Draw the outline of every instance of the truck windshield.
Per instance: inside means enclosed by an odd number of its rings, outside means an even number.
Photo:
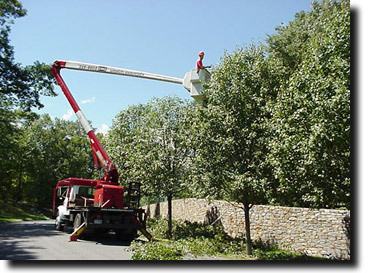
[[[82,195],[92,195],[94,194],[94,190],[96,189],[90,187],[86,187],[80,186],[82,187],[79,187],[78,193]]]

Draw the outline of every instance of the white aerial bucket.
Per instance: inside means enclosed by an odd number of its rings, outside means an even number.
[[[211,76],[209,72],[205,69],[200,69],[198,74],[197,69],[193,69],[185,74],[183,81],[183,86],[190,92],[190,96],[194,99],[199,102],[203,101],[204,97],[201,92],[203,89],[203,84],[209,81]]]

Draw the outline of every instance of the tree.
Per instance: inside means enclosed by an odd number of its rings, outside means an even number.
[[[17,107],[26,111],[30,111],[32,107],[36,107],[40,108],[43,106],[39,99],[41,95],[56,95],[53,91],[53,85],[55,81],[52,76],[50,70],[50,66],[37,61],[31,66],[22,67],[22,66],[14,61],[14,48],[10,45],[9,34],[11,30],[10,26],[14,23],[13,19],[25,16],[26,11],[18,0],[4,0],[0,2],[0,96],[3,105]]]
[[[34,119],[37,116],[31,112],[32,107],[36,107],[41,108],[40,95],[56,95],[53,91],[53,83],[55,82],[49,70],[49,66],[40,62],[36,62],[30,66],[23,67],[14,61],[14,50],[10,43],[9,34],[11,30],[11,26],[14,22],[13,20],[26,15],[26,11],[20,2],[15,0],[2,0],[0,3],[0,136],[2,143],[0,147],[0,168],[1,186],[7,189],[12,187],[12,181],[19,178],[19,174],[17,165],[22,165],[23,158],[19,156],[22,151],[19,142],[22,135],[22,129],[21,124],[26,121]],[[2,191],[2,197],[11,198],[8,191]]]
[[[280,88],[277,98],[271,107],[272,111],[271,127],[274,133],[270,145],[269,163],[272,167],[279,184],[274,196],[278,203],[284,205],[331,208],[341,206],[349,208],[350,204],[350,27],[350,8],[349,1],[330,1],[314,2],[312,11],[308,13],[303,12],[296,14],[296,19],[287,26],[277,29],[278,33],[269,37],[269,58],[273,59],[274,69],[284,72],[280,82]]]
[[[108,136],[108,143],[107,147],[114,161],[119,167],[122,177],[129,180],[137,180],[143,184],[143,189],[145,193],[151,196],[165,196],[168,201],[168,218],[169,232],[168,236],[171,237],[172,223],[172,201],[174,197],[178,196],[187,190],[188,160],[190,152],[188,142],[188,128],[189,124],[186,118],[186,113],[190,107],[188,103],[178,98],[166,97],[162,99],[153,99],[146,105],[131,106],[127,110],[123,110],[117,117]]]
[[[252,46],[237,49],[231,54],[225,53],[222,61],[212,74],[213,79],[204,93],[207,99],[204,107],[197,107],[193,115],[194,132],[192,133],[195,150],[192,168],[196,171],[192,177],[199,191],[212,198],[222,197],[230,201],[236,201],[242,204],[245,214],[247,253],[251,253],[249,210],[251,204],[274,203],[285,205],[316,207],[332,207],[344,205],[349,207],[350,185],[350,79],[350,35],[349,2],[344,0],[340,2],[330,1],[314,2],[312,12],[300,12],[288,26],[277,28],[278,33],[267,38],[268,46]]]
[[[0,150],[0,176],[1,180],[0,187],[0,196],[3,200],[8,201],[10,197],[6,189],[11,188],[12,180],[15,174],[14,170],[15,166],[19,160],[18,152],[19,150],[18,140],[21,136],[21,129],[16,126],[17,121],[19,120],[18,113],[1,107],[0,110],[0,137],[1,141]]]
[[[110,131],[109,131],[107,136],[102,139],[104,146],[115,165],[116,164],[119,171],[119,183],[127,187],[127,181],[138,181],[144,185],[148,183],[144,164],[137,164],[135,163],[144,161],[143,155],[141,151],[145,151],[146,142],[144,138],[146,128],[143,119],[147,111],[147,106],[142,104],[130,106],[126,109],[121,111],[115,118]]]
[[[253,204],[261,204],[267,202],[269,189],[267,177],[272,173],[265,161],[268,150],[267,142],[269,135],[266,125],[269,115],[267,104],[275,96],[273,77],[268,68],[265,56],[265,47],[251,45],[246,48],[239,48],[231,54],[225,54],[220,63],[212,73],[212,80],[209,87],[203,92],[207,99],[205,107],[197,106],[193,114],[193,129],[192,136],[195,150],[193,160],[193,166],[195,172],[192,178],[195,182],[197,191],[213,198],[223,197],[227,200],[241,203],[244,211],[247,247],[247,253],[252,254],[250,230],[249,211]]]
[[[31,122],[25,123],[22,137],[19,141],[20,150],[18,151],[21,159],[23,160],[19,160],[16,178],[11,187],[19,194],[18,199],[33,202],[41,206],[50,206],[54,187],[59,180],[70,177],[75,177],[92,178],[93,172],[93,160],[89,141],[84,131],[79,122],[66,121],[58,118],[54,120],[46,114]]]

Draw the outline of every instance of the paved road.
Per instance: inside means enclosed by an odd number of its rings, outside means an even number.
[[[0,260],[26,260],[30,259],[47,260],[130,260],[131,253],[125,250],[129,244],[115,240],[114,234],[107,234],[93,239],[95,240],[79,240],[76,242],[69,242],[69,234],[54,230],[54,220],[42,220],[40,221],[24,221],[0,224]]]

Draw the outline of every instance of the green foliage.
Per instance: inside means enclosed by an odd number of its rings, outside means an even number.
[[[248,212],[251,204],[257,204],[267,203],[270,190],[269,181],[271,170],[266,162],[266,157],[269,152],[267,144],[269,137],[269,131],[267,127],[267,121],[270,115],[266,105],[275,95],[271,73],[268,69],[264,47],[252,45],[246,48],[239,48],[231,54],[225,54],[220,64],[212,73],[212,81],[207,90],[203,92],[207,99],[206,107],[197,107],[192,116],[193,123],[192,134],[195,151],[193,159],[193,174],[192,178],[195,182],[196,191],[212,198],[223,198],[241,203],[246,213],[245,222],[249,224],[249,216]],[[248,254],[251,254],[250,225],[246,224],[246,233],[248,244]]]
[[[121,185],[132,179],[141,182],[147,200],[195,195],[199,197],[225,199],[242,203],[246,212],[252,204],[275,204],[291,206],[324,207],[350,207],[350,5],[348,0],[334,1],[314,2],[311,12],[300,12],[288,25],[277,27],[277,33],[268,37],[266,45],[250,45],[238,48],[232,53],[225,53],[220,62],[212,71],[212,79],[204,91],[206,98],[204,106],[194,105],[176,98],[153,99],[148,104],[131,106],[117,116],[109,134],[104,140],[109,154],[119,168]],[[57,180],[70,176],[89,177],[93,175],[90,148],[84,133],[78,124],[43,116],[39,117],[31,112],[32,107],[42,107],[40,95],[54,95],[53,86],[54,80],[50,74],[48,65],[38,62],[26,68],[15,62],[13,48],[10,44],[9,35],[13,20],[26,15],[26,11],[18,0],[2,0],[0,4],[0,136],[2,143],[0,147],[0,196],[4,201],[25,200],[49,206],[53,187]],[[199,252],[200,245],[212,251],[219,251],[220,242],[231,242],[216,230],[195,224],[177,223],[169,233],[180,242],[168,246],[171,258],[178,257],[176,253]],[[188,236],[195,243],[183,242]],[[232,243],[236,249],[241,243]],[[165,238],[168,230],[160,234]]]
[[[319,257],[314,257],[310,256],[300,253],[293,252],[281,250],[276,248],[270,248],[272,249],[265,250],[259,249],[255,249],[254,254],[258,260],[296,260],[300,261],[309,260],[326,260],[325,258]]]
[[[250,46],[240,47],[230,54],[225,53],[220,64],[212,71],[212,80],[203,92],[206,97],[206,105],[196,107],[192,114],[192,141],[194,148],[192,181],[199,195],[211,198],[220,198],[241,203],[244,207],[248,246],[250,250],[250,231],[248,211],[250,204],[275,203],[292,206],[323,207],[349,206],[350,191],[350,32],[349,1],[343,0],[339,2],[331,1],[314,2],[312,11],[298,13],[294,21],[284,27],[277,27],[278,33],[267,38],[268,46],[251,44]]]
[[[4,175],[4,179],[0,185],[0,194],[5,200],[14,201],[28,201],[40,206],[49,207],[52,201],[53,188],[55,187],[57,181],[69,177],[82,177],[87,178],[92,176],[93,172],[93,160],[91,155],[89,142],[84,132],[79,123],[58,119],[52,120],[48,115],[44,115],[31,121],[25,122],[19,125],[16,139],[13,134],[12,140],[16,148],[12,153],[5,154],[11,157],[13,161],[9,164],[7,169],[2,170]]]
[[[23,165],[23,169],[27,174],[24,178],[25,187],[23,190],[28,198],[33,197],[39,205],[44,205],[50,204],[52,193],[57,181],[69,177],[81,177],[88,178],[92,176],[93,170],[93,162],[90,149],[90,145],[83,129],[78,122],[74,122],[57,119],[53,120],[47,115],[43,115],[25,128],[22,140],[24,145],[23,156],[27,159]]]
[[[121,182],[132,180],[137,180],[142,183],[144,192],[149,195],[162,196],[175,195],[181,192],[185,187],[185,180],[187,169],[186,162],[188,158],[189,150],[185,133],[187,122],[185,116],[189,104],[178,98],[166,97],[162,99],[153,99],[145,105],[140,105],[132,106],[118,114],[114,121],[111,129],[106,140],[106,148],[112,159],[117,165],[121,173]]]
[[[154,238],[159,239],[167,239],[167,231],[168,227],[167,224],[167,220],[168,219],[159,217],[157,218],[148,218],[147,221],[147,228]]]
[[[267,144],[268,131],[265,123],[269,116],[266,106],[267,101],[274,96],[273,90],[265,79],[271,77],[268,72],[265,57],[265,47],[252,45],[246,48],[239,48],[231,54],[225,54],[220,64],[212,73],[212,81],[208,89],[204,91],[207,99],[207,107],[197,107],[193,114],[193,130],[192,135],[195,148],[195,155],[193,159],[195,171],[193,179],[200,182],[195,190],[215,198],[223,197],[229,200],[247,204],[267,202],[267,174],[271,171],[265,163],[265,157],[268,153]]]
[[[171,200],[175,197],[183,196],[188,190],[188,186],[187,179],[189,170],[188,163],[188,157],[190,153],[189,139],[187,135],[189,124],[186,114],[190,107],[188,103],[176,97],[167,97],[160,99],[153,99],[145,105],[130,106],[127,110],[122,111],[116,118],[106,140],[106,148],[112,159],[117,165],[120,171],[122,183],[133,179],[143,184],[141,188],[144,195],[149,196],[153,199],[157,200],[161,197],[167,197],[169,204],[169,215],[171,215]],[[170,227],[168,233],[172,233]]]
[[[220,234],[228,239],[231,238],[227,234],[223,232],[221,227],[217,226],[205,225],[201,223],[192,223],[188,221],[176,220],[172,222],[174,222],[172,233],[172,239],[177,240],[188,238],[202,238],[200,237],[213,238]],[[147,218],[147,225],[151,234],[152,234],[154,238],[159,239],[167,239],[167,219],[159,217],[160,218]]]
[[[196,256],[205,255],[215,255],[241,253],[244,251],[245,245],[243,239],[233,239],[223,231],[221,227],[205,225],[198,223],[191,223],[187,221],[183,221],[177,220],[173,221],[172,241],[166,241],[162,239],[167,238],[167,219],[157,218],[159,219],[149,219],[147,226],[147,228],[153,236],[158,242],[145,243],[139,242],[133,242],[129,250],[133,252],[132,259],[155,260],[161,260],[172,259],[181,260],[186,255]]]
[[[14,24],[13,19],[15,19],[26,15],[26,11],[18,0],[4,0],[0,2],[0,98],[2,102],[14,107],[18,107],[23,110],[30,111],[32,107],[42,108],[43,106],[40,101],[40,94],[53,96],[55,94],[53,90],[53,85],[55,81],[52,76],[48,65],[36,61],[32,66],[23,67],[14,61],[14,52],[13,48],[10,44],[9,34],[11,30],[11,24]]]
[[[121,111],[115,118],[107,137],[103,139],[107,151],[112,160],[118,167],[120,175],[120,182],[122,185],[125,181],[134,180],[140,181],[141,183],[145,183],[144,176],[140,174],[143,172],[140,164],[135,165],[135,161],[139,161],[137,157],[141,155],[140,151],[144,147],[140,148],[145,144],[140,138],[141,130],[143,130],[143,124],[141,124],[141,118],[147,109],[144,105],[129,106],[128,109]],[[140,159],[144,161],[144,158]]]
[[[18,0],[2,0],[0,3],[0,136],[2,144],[0,147],[0,175],[1,179],[0,188],[1,188],[0,195],[5,201],[12,200],[21,200],[24,196],[23,187],[24,181],[28,180],[28,174],[24,171],[25,165],[32,159],[27,151],[31,150],[30,143],[24,142],[24,124],[29,123],[36,119],[37,115],[31,112],[32,107],[42,108],[43,106],[40,101],[40,95],[54,96],[53,85],[55,82],[51,74],[49,65],[36,61],[33,65],[24,67],[14,61],[14,48],[11,46],[9,36],[14,19],[19,18],[26,15],[26,11]]]
[[[192,238],[199,238],[203,237],[208,238],[214,238],[219,234],[225,235],[225,233],[222,233],[223,229],[219,226],[204,225],[204,224],[196,222],[192,223],[188,221],[181,221],[177,220],[175,226],[173,230],[173,239],[184,239],[189,237]]]
[[[192,134],[195,151],[193,161],[193,181],[199,197],[222,198],[243,203],[276,203],[281,205],[315,207],[349,207],[350,201],[350,13],[349,0],[314,2],[311,12],[300,12],[290,24],[276,28],[277,33],[267,39],[268,46],[252,45],[238,48],[230,54],[225,53],[220,63],[212,73],[212,81],[204,92],[208,101],[205,107],[197,107],[192,116],[193,121]]]
[[[178,220],[173,221],[173,235],[172,240],[164,240],[167,227],[167,219],[158,218],[156,219],[149,219],[147,229],[152,233],[154,238],[159,241],[151,242],[134,241],[128,250],[132,252],[132,260],[181,260],[189,257],[208,256],[215,258],[219,257],[227,259],[236,259],[279,260],[310,260],[323,259],[308,256],[303,254],[281,250],[275,245],[269,245],[258,241],[254,242],[254,256],[249,256],[244,253],[246,248],[244,240],[239,238],[233,238],[224,232],[220,226],[212,226]]]
[[[161,242],[149,243],[145,244],[133,242],[129,250],[133,252],[131,259],[134,260],[182,260],[182,254],[180,250],[175,247],[175,245],[170,245],[166,243]]]
[[[287,77],[283,78],[277,98],[270,106],[272,117],[269,125],[274,137],[269,140],[270,152],[266,161],[273,167],[274,175],[278,182],[277,191],[272,194],[274,199],[281,205],[295,205],[311,207],[330,207],[344,206],[349,207],[350,199],[350,10],[349,1],[344,0],[339,2],[331,1],[325,1],[313,3],[313,10],[309,13],[300,12],[289,26],[278,29],[279,33],[269,38],[270,58],[274,59],[275,70],[287,71]],[[284,62],[288,58],[293,59],[296,63]]]

